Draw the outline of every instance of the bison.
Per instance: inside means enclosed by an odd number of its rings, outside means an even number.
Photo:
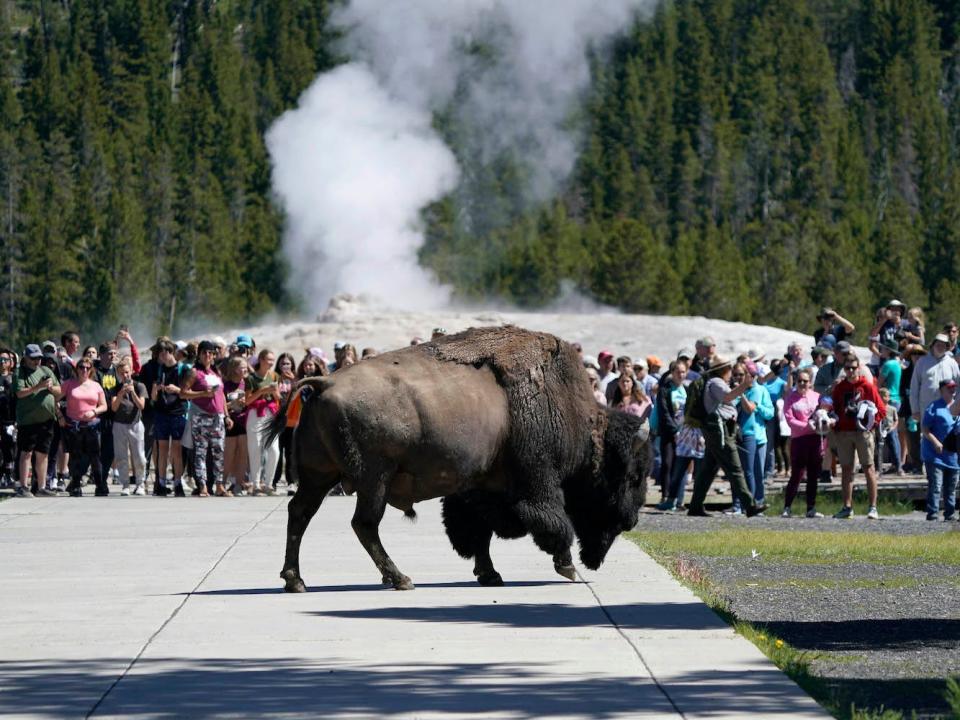
[[[649,455],[648,442],[637,417],[597,406],[576,351],[552,335],[506,326],[473,329],[381,355],[326,377],[306,379],[297,387],[314,391],[305,399],[292,443],[292,466],[299,488],[289,504],[285,562],[281,574],[288,592],[306,591],[299,569],[299,549],[304,532],[328,492],[338,483],[358,496],[351,526],[388,585],[400,590],[413,589],[413,582],[396,567],[381,543],[378,527],[388,503],[414,518],[415,502],[442,497],[444,527],[454,548],[462,557],[475,559],[474,575],[482,585],[502,585],[488,552],[492,534],[513,539],[529,533],[538,546],[553,557],[556,572],[572,580],[576,577],[570,550],[575,535],[583,564],[597,570],[619,532],[633,527],[645,498]],[[268,431],[274,438],[286,424],[284,408]]]

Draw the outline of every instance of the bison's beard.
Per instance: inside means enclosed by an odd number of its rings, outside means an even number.
[[[578,536],[580,543],[580,558],[582,563],[588,568],[592,570],[597,570],[603,562],[609,550],[619,533],[603,532],[598,533],[595,531],[584,536]]]

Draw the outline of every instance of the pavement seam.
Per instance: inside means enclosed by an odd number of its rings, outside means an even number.
[[[680,718],[687,718],[685,714],[677,705],[660,681],[644,657],[641,651],[617,623],[589,581],[577,569],[577,575],[587,588],[610,623],[621,637],[631,648],[658,689]]]
[[[157,637],[174,619],[187,602],[199,589],[207,579],[240,541],[272,516],[285,503],[281,501],[265,515],[258,520],[249,528],[236,537],[233,541],[191,590],[185,595],[183,599],[161,625],[147,640],[136,655],[122,672],[101,696],[85,716],[85,720],[91,718],[113,690],[129,673]]]

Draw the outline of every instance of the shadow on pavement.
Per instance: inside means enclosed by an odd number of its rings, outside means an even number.
[[[870,651],[885,649],[905,650],[938,647],[954,650],[960,649],[960,619],[932,618],[901,618],[897,619],[858,619],[854,620],[801,622],[797,621],[775,621],[762,623],[769,631],[797,648],[835,652]]]
[[[475,604],[435,607],[424,606],[410,607],[385,607],[348,610],[308,611],[304,613],[322,618],[373,619],[446,623],[474,623],[529,628],[569,628],[612,625],[600,605],[583,606],[563,604],[502,602],[495,604]],[[627,605],[610,605],[605,608],[621,628],[629,630],[639,629],[656,630],[705,630],[726,626],[700,602],[689,603],[634,603]]]
[[[546,716],[583,716],[595,718],[671,714],[672,708],[650,679],[601,676],[559,675],[549,664],[429,663],[353,666],[340,665],[335,658],[322,663],[292,658],[262,658],[257,660],[172,658],[143,660],[114,689],[94,715],[137,716],[156,718],[275,717],[388,717],[402,714],[443,713],[460,715],[484,712],[496,717],[535,718]],[[5,687],[0,695],[0,715],[30,714],[60,717],[87,713],[113,680],[117,662],[91,660],[71,662],[0,662]],[[734,716],[747,712],[759,718],[768,713],[810,709],[799,694],[785,697],[778,689],[781,676],[776,670],[760,669],[752,673],[715,671],[684,674],[669,683],[669,692],[685,706],[698,706],[704,714]]]

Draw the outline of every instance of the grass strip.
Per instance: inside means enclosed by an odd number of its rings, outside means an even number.
[[[626,535],[692,591],[738,633],[753,643],[783,672],[838,720],[904,720],[903,713],[881,707],[877,709],[858,708],[846,698],[839,697],[826,680],[812,673],[812,663],[825,655],[816,652],[800,651],[768,631],[764,626],[739,619],[721,589],[711,582],[702,568],[690,555],[695,554],[711,557],[735,557],[749,547],[745,554],[751,557],[754,550],[773,558],[783,550],[788,536],[796,542],[796,533],[781,531],[738,529],[722,529],[703,533],[633,532]],[[861,559],[873,558],[892,549],[882,540],[923,540],[922,536],[899,537],[865,534],[819,532],[816,545],[831,546],[844,543],[851,535],[855,536],[854,546]],[[948,679],[946,696],[955,720],[960,719],[960,682]],[[928,558],[922,542],[908,542],[908,547],[918,554],[917,558]],[[827,562],[839,562],[851,559],[849,555],[839,558],[829,552]],[[954,559],[960,563],[960,544],[954,538]],[[910,556],[888,558],[889,562],[911,562]],[[696,552],[700,547],[709,551]],[[939,555],[936,561],[945,562]]]
[[[877,508],[881,516],[905,515],[915,511],[914,500],[901,490],[882,490],[878,492]],[[828,517],[843,508],[839,481],[835,484],[819,488],[816,500],[816,509]],[[868,495],[865,489],[855,489],[853,495],[853,507],[858,514],[865,514],[868,510]],[[766,514],[780,513],[784,506],[783,492],[767,493],[765,500],[771,508]],[[803,515],[806,511],[805,496],[802,487],[791,507],[796,515]]]
[[[690,555],[710,557],[754,557],[754,553],[765,559],[803,563],[834,564],[857,561],[885,564],[904,564],[914,562],[940,563],[950,565],[960,565],[960,532],[947,532],[933,537],[926,535],[910,535],[900,536],[862,532],[796,531],[759,528],[719,528],[692,532],[633,531],[627,535],[655,557]]]

